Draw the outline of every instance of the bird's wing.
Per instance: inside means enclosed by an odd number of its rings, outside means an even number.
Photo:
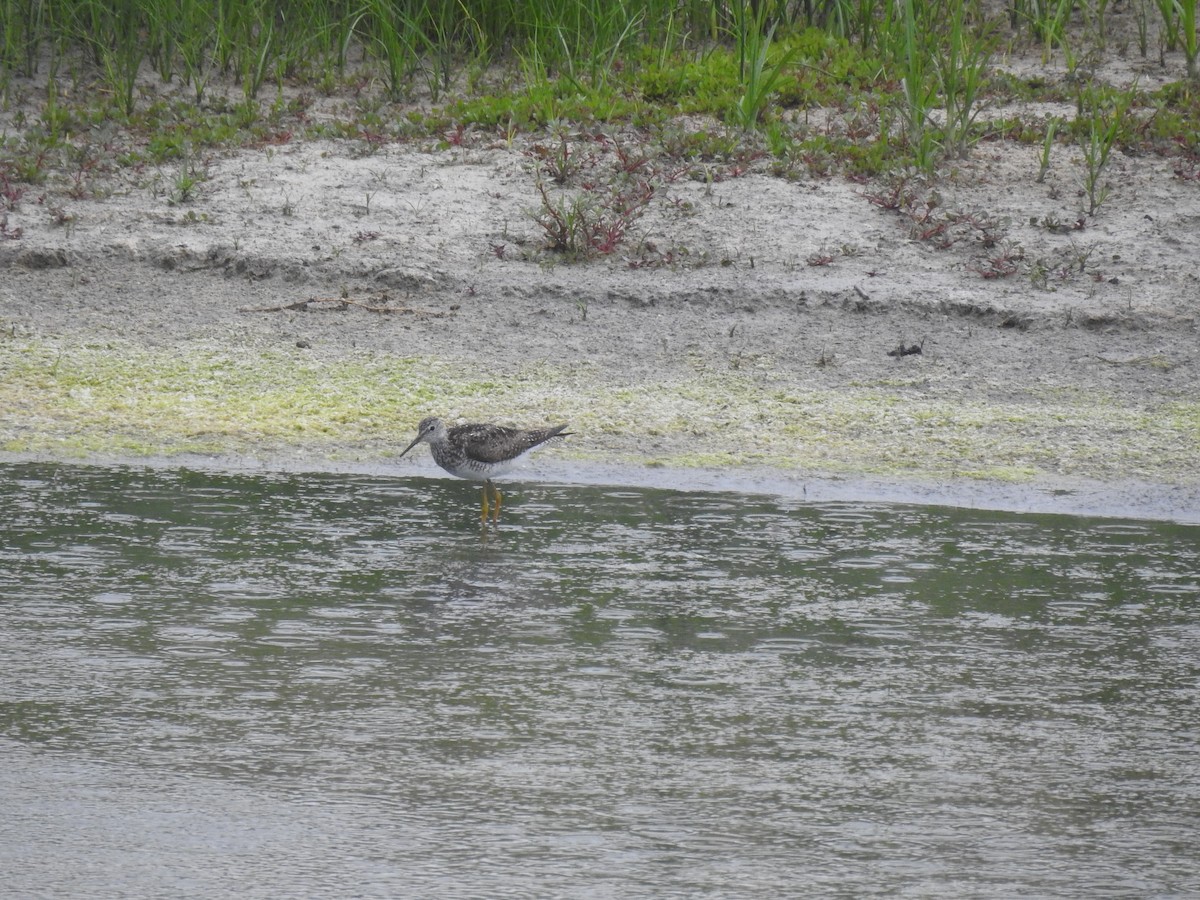
[[[521,430],[493,424],[470,424],[453,427],[450,431],[451,438],[460,444],[468,457],[487,463],[499,463],[513,458],[559,435],[566,429],[565,425],[545,429]]]

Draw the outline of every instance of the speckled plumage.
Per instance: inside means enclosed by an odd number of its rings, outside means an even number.
[[[447,428],[438,417],[428,417],[419,424],[417,436],[399,456],[404,457],[417,443],[425,442],[429,444],[435,462],[446,471],[459,477],[483,481],[510,471],[527,454],[548,442],[565,436],[566,424],[550,428],[522,430],[494,424],[466,424]]]
[[[427,417],[419,423],[417,435],[399,456],[404,456],[420,442],[428,443],[434,460],[442,469],[458,477],[484,482],[483,518],[488,517],[488,487],[494,491],[497,518],[501,499],[500,493],[491,483],[491,479],[507,473],[533,450],[569,435],[566,425],[536,429],[519,429],[488,423],[465,424],[448,428],[438,417]]]

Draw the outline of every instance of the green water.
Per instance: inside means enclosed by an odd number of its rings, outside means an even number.
[[[512,485],[500,526],[480,532],[477,487],[449,480],[315,474],[253,475],[17,463],[0,467],[0,863],[9,897],[343,897],[1185,896],[1200,893],[1195,841],[1200,827],[1200,526],[883,505],[813,504],[764,496],[550,485]]]

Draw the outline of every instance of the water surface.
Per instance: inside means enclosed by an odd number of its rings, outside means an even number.
[[[449,480],[320,474],[247,474],[29,464],[0,465],[0,865],[15,896],[376,897],[1183,896],[1200,892],[1194,842],[1200,831],[1200,527],[1157,523],[591,486],[511,485],[500,525],[480,532],[477,487]]]

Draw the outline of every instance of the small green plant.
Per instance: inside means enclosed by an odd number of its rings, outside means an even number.
[[[739,59],[739,75],[742,92],[733,110],[734,123],[747,132],[755,128],[769,98],[775,90],[779,80],[799,52],[794,46],[773,64],[768,64],[768,56],[775,31],[775,24],[765,27],[767,4],[758,5],[756,14],[747,15],[747,6],[737,3],[738,14],[735,28]]]
[[[594,255],[591,244],[599,216],[598,205],[594,198],[580,193],[551,197],[543,183],[539,180],[537,187],[541,200],[541,207],[530,215],[543,231],[548,249],[573,258],[584,258]]]
[[[1086,23],[1095,36],[1097,46],[1102,49],[1106,46],[1107,34],[1107,8],[1110,0],[1085,0],[1080,6]]]
[[[23,188],[17,187],[10,179],[8,172],[4,167],[0,167],[0,208],[5,210],[16,211],[25,192]]]
[[[1052,290],[1049,280],[1050,278],[1050,270],[1046,260],[1042,258],[1038,258],[1029,268],[1029,276],[1031,285],[1036,288],[1042,290]]]
[[[536,185],[541,201],[540,207],[528,214],[543,231],[548,248],[573,260],[587,259],[614,253],[623,242],[632,223],[641,217],[655,190],[645,181],[606,191],[563,192],[553,197],[540,179]]]
[[[966,3],[951,3],[948,34],[934,48],[933,59],[945,110],[945,123],[942,143],[943,153],[950,158],[961,158],[967,155],[971,127],[979,111],[978,100],[988,64],[995,46],[994,32],[987,25],[973,31],[965,20]]]
[[[394,100],[400,100],[406,91],[414,64],[409,33],[410,21],[398,6],[386,0],[367,0],[363,13],[370,16],[372,41],[375,54],[384,65],[389,96]]]
[[[171,195],[170,202],[177,205],[187,203],[194,199],[196,189],[201,180],[190,168],[185,166],[176,177],[174,184],[174,189]]]
[[[1104,174],[1113,148],[1124,127],[1125,117],[1133,98],[1133,90],[1123,92],[1110,99],[1094,86],[1089,86],[1080,92],[1079,106],[1082,111],[1082,122],[1078,130],[1079,140],[1085,163],[1084,188],[1088,203],[1088,215],[1093,216],[1107,198],[1110,188],[1104,180]]]
[[[173,188],[168,202],[173,205],[179,205],[190,202],[195,198],[197,190],[200,184],[207,179],[207,173],[204,168],[198,168],[192,158],[190,143],[184,141],[180,152],[181,164],[173,182]]]
[[[184,82],[191,86],[197,104],[202,102],[212,71],[208,54],[212,29],[214,24],[209,4],[199,0],[180,0],[170,31],[174,49],[178,54]]]
[[[1028,25],[1032,38],[1043,45],[1043,61],[1048,61],[1055,46],[1064,46],[1065,42],[1066,27],[1075,4],[1075,0],[1014,0],[1012,7],[1012,17],[1015,24],[1023,21]]]
[[[1024,252],[1021,246],[1006,242],[993,252],[982,258],[975,261],[968,267],[986,280],[992,280],[1010,277],[1019,271],[1019,265],[1024,257]]]
[[[1200,48],[1198,44],[1197,25],[1197,0],[1175,0],[1176,9],[1179,15],[1182,45],[1186,60],[1188,78],[1195,80],[1198,76],[1197,65],[1197,58]]]
[[[1180,31],[1180,25],[1177,13],[1177,4],[1181,0],[1154,0],[1159,12],[1162,25],[1160,32],[1161,48],[1172,52],[1179,45]]]
[[[941,158],[964,158],[970,146],[972,126],[979,113],[979,102],[990,60],[996,45],[995,29],[989,24],[973,22],[969,5],[946,0],[924,3],[913,0],[898,0],[894,10],[884,20],[881,33],[894,71],[902,87],[902,106],[909,149],[921,169],[930,173]],[[944,111],[943,125],[938,125],[932,113],[940,106]]]
[[[84,31],[84,40],[89,43],[120,110],[127,116],[132,115],[134,107],[134,92],[137,76],[146,51],[146,45],[141,32],[140,11],[133,2],[115,4],[87,3],[80,4],[79,14],[82,20],[79,25]]]
[[[928,18],[917,19],[921,9],[911,0],[899,0],[899,19],[891,22],[890,36],[891,53],[899,72],[904,101],[904,110],[909,144],[918,166],[925,171],[932,171],[936,162],[936,139],[930,126],[930,111],[936,107],[937,89],[934,80],[929,77],[929,54],[918,36],[926,34],[933,24]]]
[[[566,184],[579,172],[584,162],[580,149],[567,139],[567,127],[558,122],[554,130],[557,140],[548,146],[542,143],[536,143],[524,151],[526,156],[541,160],[540,171],[548,176],[558,185]]]
[[[1045,177],[1049,170],[1051,153],[1060,123],[1059,118],[1051,118],[1047,124],[1040,157],[1039,171],[1035,182],[1039,184],[1044,183]]]
[[[863,192],[863,196],[869,202],[885,210],[895,212],[905,219],[909,235],[912,239],[928,243],[937,249],[945,250],[964,243],[988,250],[998,246],[1007,233],[1008,220],[979,209],[957,209],[946,207],[938,190],[924,187],[928,181],[912,171],[896,174],[879,190]]]
[[[1134,10],[1135,23],[1138,47],[1140,56],[1144,59],[1148,56],[1149,40],[1149,18],[1147,8],[1148,0],[1137,0],[1136,6]]]

